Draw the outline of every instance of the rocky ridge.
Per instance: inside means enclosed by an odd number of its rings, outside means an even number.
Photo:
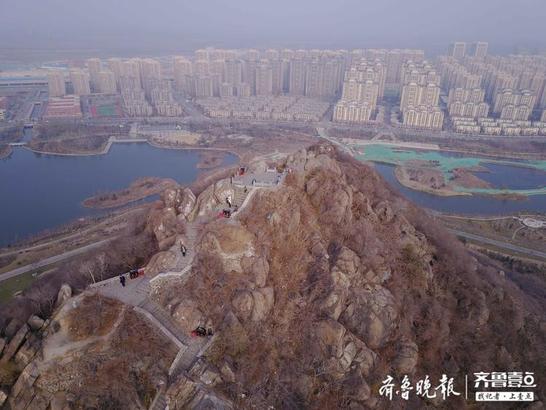
[[[372,169],[340,154],[330,144],[299,151],[274,165],[289,172],[282,186],[256,191],[246,207],[230,219],[209,218],[228,195],[238,195],[228,178],[214,183],[197,197],[188,189],[171,189],[164,192],[161,203],[149,215],[148,228],[153,232],[161,250],[148,265],[153,275],[173,268],[176,258],[173,245],[185,240],[185,230],[196,221],[202,220],[192,266],[186,275],[153,282],[151,296],[170,313],[177,325],[187,333],[200,324],[213,327],[216,336],[190,370],[168,378],[168,365],[176,354],[166,341],[118,302],[91,301],[80,296],[72,299],[66,288],[59,297],[60,309],[50,324],[42,324],[47,333],[28,362],[6,401],[17,409],[17,385],[24,386],[29,398],[52,408],[77,408],[78,400],[87,400],[93,408],[102,408],[114,388],[119,398],[114,408],[186,408],[408,408],[477,408],[459,396],[447,402],[410,396],[410,400],[389,401],[379,395],[379,387],[386,376],[438,379],[443,372],[459,381],[467,374],[478,371],[515,370],[534,371],[538,378],[537,394],[542,401],[545,393],[539,377],[546,373],[543,362],[546,331],[544,304],[524,294],[510,279],[468,253],[461,244],[424,213],[391,191]],[[73,347],[61,364],[71,363],[81,381],[98,372],[106,378],[107,361],[96,358],[121,356],[115,381],[94,390],[86,384],[44,378],[58,368],[43,359],[60,344],[58,333]],[[99,323],[83,330],[63,317],[74,310],[85,318],[86,308],[109,305],[98,313]],[[29,338],[29,327],[39,328],[40,320],[35,318],[20,329],[13,329],[4,350]],[[119,336],[125,337],[132,328],[143,335],[119,351]],[[153,401],[160,391],[163,401]],[[99,330],[100,340],[91,338]],[[97,362],[89,368],[89,357]],[[132,326],[123,330],[125,321]]]

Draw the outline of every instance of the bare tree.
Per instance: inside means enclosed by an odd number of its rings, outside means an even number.
[[[93,283],[96,283],[95,275],[94,274],[95,268],[95,264],[93,260],[88,260],[86,261],[85,261],[81,264],[79,269],[81,274],[86,275],[88,275],[91,279]]]

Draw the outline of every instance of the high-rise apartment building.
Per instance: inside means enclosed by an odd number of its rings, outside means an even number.
[[[199,49],[194,52],[195,60],[201,60],[208,61],[209,57],[209,50],[203,49]]]
[[[301,56],[295,58],[290,61],[289,78],[289,95],[304,95],[305,91],[306,67],[306,62]]]
[[[273,73],[272,68],[268,60],[260,60],[260,61],[256,68],[256,95],[272,95],[273,91]]]
[[[92,91],[96,92],[98,87],[98,77],[99,73],[102,69],[102,67],[101,60],[97,58],[91,58],[87,60],[87,66],[90,78],[90,82]]]
[[[529,90],[515,91],[511,89],[505,89],[496,96],[493,108],[493,113],[499,115],[501,119],[518,120],[524,121],[529,119],[536,101],[536,95]]]
[[[451,117],[483,118],[487,117],[489,113],[489,104],[484,102],[485,92],[483,89],[479,88],[472,89],[458,88],[453,88],[449,90],[448,101],[448,112]]]
[[[477,43],[473,43],[471,47],[470,54],[472,57],[482,59],[486,57],[488,52],[488,43],[486,42],[475,42]]]
[[[157,80],[161,79],[161,68],[160,63],[156,60],[149,58],[140,60],[140,69],[141,79],[144,84],[144,79],[157,79]]]
[[[345,78],[341,98],[334,108],[334,121],[363,123],[371,121],[373,115],[377,107],[377,104],[383,93],[385,85],[386,69],[384,65],[379,61],[374,61],[363,59],[358,60],[354,60],[352,65],[345,73]]]
[[[211,76],[196,76],[194,79],[194,93],[195,97],[200,98],[213,97],[213,82]]]
[[[404,126],[429,129],[441,129],[443,125],[444,114],[439,105],[440,88],[441,78],[433,66],[424,60],[423,62],[416,64],[409,62],[403,65],[401,74],[402,88],[400,107]]]
[[[48,85],[49,97],[61,97],[66,95],[66,88],[64,74],[61,70],[53,70],[48,73],[47,77],[48,79]]]
[[[225,61],[224,68],[224,81],[230,84],[234,87],[238,86],[242,81],[242,64],[240,60],[236,59],[230,59]]]
[[[112,71],[108,70],[104,70],[98,73],[98,92],[105,94],[113,94],[117,91],[115,75]]]
[[[408,127],[426,129],[433,129],[438,130],[443,128],[444,114],[440,108],[436,106],[428,106],[422,105],[415,107],[408,107],[403,113],[403,124]]]
[[[234,95],[234,86],[230,83],[222,83],[220,87],[220,91],[219,93],[221,98],[228,97],[233,97]]]
[[[256,71],[258,63],[257,59],[255,59],[256,55],[254,52],[257,50],[249,50],[251,58],[249,59],[243,60],[242,69],[242,74],[243,82],[249,84],[251,90],[251,94],[256,94]]]
[[[451,44],[450,45],[448,51],[448,55],[458,60],[462,60],[465,57],[466,53],[466,43],[464,42],[455,42]]]
[[[174,77],[175,87],[177,91],[189,94],[191,94],[191,85],[192,65],[190,61],[184,57],[174,57]]]
[[[199,76],[207,76],[210,74],[209,71],[209,62],[210,61],[201,59],[199,60],[195,60],[193,66],[193,71],[194,75]]]
[[[123,62],[121,59],[117,58],[110,58],[108,61],[108,67],[114,74],[117,88],[119,89],[120,85],[120,78],[122,77],[123,73]]]
[[[70,80],[72,84],[74,93],[76,95],[87,95],[91,94],[89,76],[87,73],[82,70],[76,69],[72,69],[74,70],[70,70]]]

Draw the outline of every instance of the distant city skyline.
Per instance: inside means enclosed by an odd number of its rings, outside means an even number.
[[[113,2],[97,0],[83,4],[76,2],[25,0],[4,0],[0,20],[0,37],[5,48],[93,48],[97,50],[156,50],[160,52],[178,52],[212,45],[218,47],[264,47],[349,48],[364,47],[387,48],[423,48],[429,53],[441,53],[445,43],[456,41],[470,41],[479,38],[490,43],[492,52],[510,52],[516,46],[538,50],[546,48],[546,40],[543,34],[543,19],[546,14],[546,4],[541,0],[520,0],[516,2],[505,0],[464,0],[444,2],[440,6],[436,0],[422,0],[410,2],[400,0],[372,1],[343,0],[338,2],[314,1],[309,0],[265,2],[246,0],[206,0],[198,2],[124,0]]]

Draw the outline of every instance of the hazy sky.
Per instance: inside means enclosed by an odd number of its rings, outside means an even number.
[[[156,48],[160,50],[186,49],[207,45],[235,47],[240,46],[304,46],[313,47],[420,46],[431,49],[443,47],[452,40],[487,40],[494,46],[508,48],[517,44],[527,46],[544,48],[546,41],[546,0],[269,0],[7,0],[0,0],[0,47],[81,48],[137,49],[142,48]]]

